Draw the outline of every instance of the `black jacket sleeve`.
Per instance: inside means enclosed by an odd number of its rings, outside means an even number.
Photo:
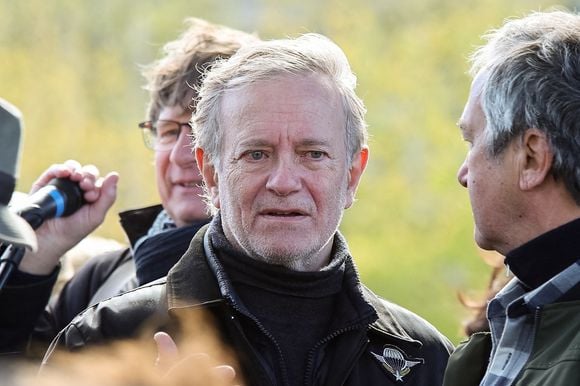
[[[16,271],[0,294],[0,354],[3,355],[21,353],[24,349],[38,317],[43,311],[48,302],[53,287],[56,283],[60,267],[59,265],[50,275],[42,276],[30,275]]]
[[[126,259],[132,259],[129,248],[95,256],[85,263],[65,285],[59,295],[49,300],[52,289],[56,281],[58,272],[54,272],[50,277],[37,277],[36,282],[27,284],[11,281],[6,289],[0,296],[0,353],[10,353],[35,357],[41,356],[51,341],[74,317],[88,306],[93,295],[114,270]]]

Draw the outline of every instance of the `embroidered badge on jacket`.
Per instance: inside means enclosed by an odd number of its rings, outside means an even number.
[[[403,378],[411,372],[411,368],[418,364],[423,364],[425,359],[419,358],[410,358],[398,347],[390,345],[385,345],[382,355],[380,355],[370,352],[374,356],[388,372],[394,376],[396,381],[403,382]]]

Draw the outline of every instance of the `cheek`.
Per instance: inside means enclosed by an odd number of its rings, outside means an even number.
[[[252,212],[253,207],[260,202],[260,195],[266,191],[266,178],[262,175],[258,173],[240,173],[239,170],[233,170],[226,176],[227,184],[227,199],[230,207],[239,212],[249,213]],[[226,196],[222,195],[222,202]]]
[[[169,188],[167,183],[166,174],[168,170],[170,164],[169,159],[168,152],[166,153],[156,153],[155,160],[155,174],[158,190],[162,198],[166,195]]]
[[[353,191],[348,186],[346,177],[341,179],[326,179],[318,177],[319,178],[311,179],[310,178],[307,184],[309,193],[319,210],[329,213],[337,211],[341,211],[350,207],[353,202]]]
[[[246,192],[244,182],[248,180],[239,177],[239,171],[235,168],[228,167],[223,170],[214,176],[215,186],[210,190],[213,205],[217,208],[221,208],[222,210],[231,211],[233,207],[238,206],[243,199],[241,192]]]

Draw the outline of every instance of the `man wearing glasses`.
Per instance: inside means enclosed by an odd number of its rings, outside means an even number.
[[[0,353],[22,353],[27,342],[32,341],[32,349],[26,349],[29,355],[42,354],[49,341],[80,312],[90,305],[164,276],[183,254],[197,230],[209,221],[208,212],[202,198],[201,177],[191,149],[191,129],[189,122],[193,110],[194,87],[200,83],[202,70],[219,58],[229,58],[241,45],[257,40],[255,36],[197,19],[187,19],[188,29],[176,40],[164,45],[165,56],[144,69],[150,99],[147,114],[148,120],[139,124],[143,132],[146,145],[154,151],[156,182],[162,205],[123,212],[119,215],[121,223],[131,244],[130,248],[115,251],[93,258],[67,283],[58,297],[47,303],[58,274],[60,257],[102,223],[106,213],[116,198],[117,175],[113,172],[101,179],[95,166],[81,166],[76,160],[52,166],[42,174],[33,186],[33,192],[46,184],[53,178],[69,178],[80,183],[88,203],[71,216],[47,221],[36,231],[39,238],[39,250],[37,254],[27,254],[0,297],[0,308],[9,312],[2,312],[0,318]]]

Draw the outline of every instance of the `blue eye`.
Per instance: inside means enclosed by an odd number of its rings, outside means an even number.
[[[324,152],[320,151],[309,151],[311,158],[315,159],[319,159],[323,157],[324,156]]]
[[[264,159],[264,152],[262,151],[253,151],[249,153],[250,158],[253,160],[261,160],[263,157]]]

